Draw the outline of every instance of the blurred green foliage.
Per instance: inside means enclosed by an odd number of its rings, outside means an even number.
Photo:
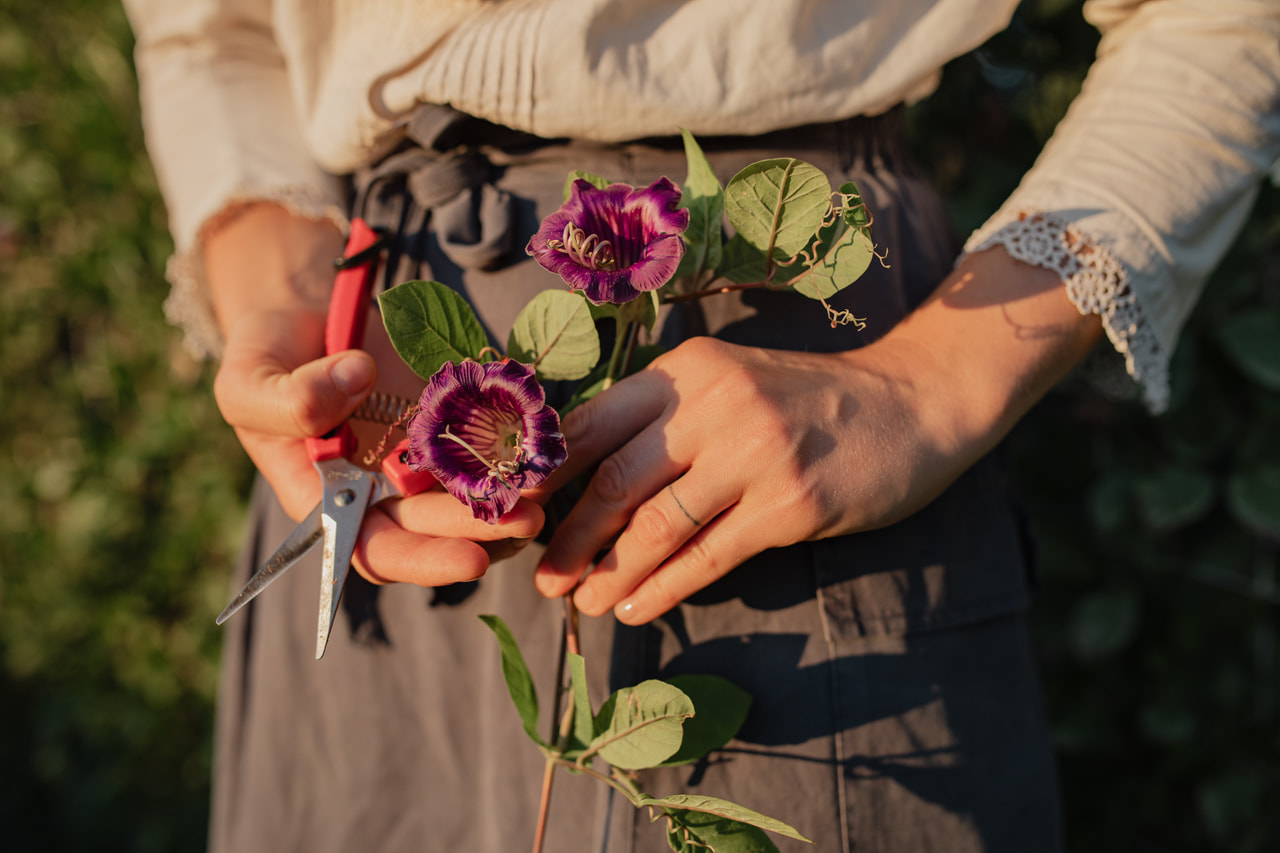
[[[13,851],[112,849],[151,851],[202,849],[206,832],[211,720],[219,636],[211,621],[222,603],[241,523],[250,468],[212,402],[208,371],[185,358],[161,314],[164,263],[172,248],[151,168],[143,155],[128,25],[116,2],[0,2],[0,442],[0,769],[0,847]]]
[[[171,249],[152,173],[143,153],[127,23],[113,0],[0,0],[0,507],[0,818],[4,850],[200,850],[206,829],[211,720],[219,636],[211,619],[224,602],[251,470],[211,401],[211,369],[190,362],[161,315],[163,264]],[[1176,356],[1173,407],[1159,419],[1074,384],[1054,393],[1027,418],[1008,442],[1036,540],[1042,591],[1033,614],[1061,767],[1070,849],[1081,851],[1280,850],[1280,577],[1280,191],[1267,186],[1247,229],[1212,281]],[[949,67],[938,95],[908,113],[917,154],[944,192],[960,234],[976,226],[1012,189],[1078,89],[1098,37],[1080,18],[1079,0],[1026,0],[1010,30]]]
[[[1035,541],[1040,591],[1032,616],[1061,770],[1069,848],[1074,851],[1280,851],[1280,646],[1280,190],[1267,183],[1245,231],[1212,278],[1175,354],[1171,409],[1156,419],[1134,402],[1116,402],[1072,380],[1053,393],[1020,424],[1007,443]],[[944,192],[959,231],[968,234],[1010,193],[1079,89],[1099,36],[1082,19],[1078,0],[1027,0],[1009,30],[949,68],[938,94],[910,113],[917,153]]]

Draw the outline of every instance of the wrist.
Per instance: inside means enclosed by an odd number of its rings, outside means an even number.
[[[302,312],[322,316],[326,313],[333,280],[333,260],[342,253],[342,236],[331,222],[298,217],[275,203],[253,202],[239,208],[203,237],[202,256],[214,316],[225,337],[246,314],[264,311]]]
[[[1081,314],[1070,301],[1056,273],[1014,260],[1000,247],[965,257],[927,302],[873,346],[882,346],[898,362],[908,362],[920,394],[921,416],[931,435],[956,454],[974,461],[997,444],[1021,417],[1088,352],[1102,332],[1098,316]]]

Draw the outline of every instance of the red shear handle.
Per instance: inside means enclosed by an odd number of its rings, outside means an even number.
[[[361,347],[372,284],[378,268],[377,255],[373,254],[364,263],[341,269],[336,275],[327,317],[325,340],[327,355]],[[345,422],[323,437],[307,439],[307,451],[313,462],[348,457],[356,451],[356,440],[350,428]],[[352,219],[350,233],[343,256],[350,259],[378,242],[378,234],[361,218]]]
[[[402,439],[382,462],[383,471],[403,496],[409,496],[428,490],[437,484],[436,478],[426,471],[413,471],[407,466],[408,439]]]
[[[326,355],[361,347],[373,279],[377,271],[376,255],[361,265],[342,269],[336,275],[327,318],[326,333]],[[378,235],[363,219],[355,218],[351,224],[351,230],[344,254],[344,258],[352,258],[377,243]]]

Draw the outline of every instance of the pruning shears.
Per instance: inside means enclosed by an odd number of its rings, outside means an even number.
[[[407,439],[399,443],[383,461],[381,472],[367,470],[348,460],[356,449],[356,437],[346,420],[327,434],[306,440],[307,453],[321,477],[324,497],[216,619],[220,626],[308,553],[318,543],[323,541],[323,565],[320,589],[316,660],[322,657],[326,648],[364,516],[369,508],[384,500],[416,494],[430,488],[437,481],[427,472],[412,472],[406,465]],[[343,257],[336,261],[337,272],[327,316],[325,337],[326,355],[361,347],[371,292],[386,234],[356,217],[353,221]]]

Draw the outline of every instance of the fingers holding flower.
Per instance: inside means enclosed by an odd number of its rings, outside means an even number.
[[[633,625],[649,621],[764,549],[889,524],[925,504],[961,470],[941,457],[914,414],[917,389],[904,377],[910,362],[874,347],[842,354],[791,353],[741,347],[705,338],[691,340],[606,392],[573,415],[571,459],[552,484],[599,464],[584,497],[556,532],[537,570],[536,585],[545,596],[563,595],[574,588],[601,551],[605,552],[574,594],[580,610],[594,616],[612,609],[620,620]]]

